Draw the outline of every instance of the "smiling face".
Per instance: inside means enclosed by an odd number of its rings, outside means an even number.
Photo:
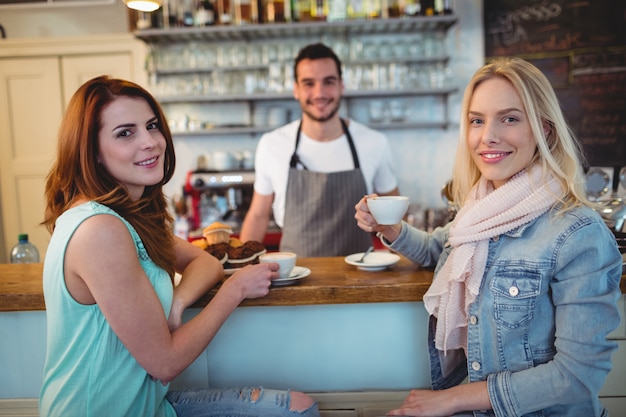
[[[484,81],[477,85],[474,91],[469,105],[468,120],[467,144],[473,160],[483,176],[492,182],[496,189],[505,183],[513,176],[527,167],[533,158],[537,147],[525,109],[517,92],[509,81],[499,77],[495,77]]]
[[[298,63],[297,70],[297,79],[294,84],[294,97],[298,100],[304,116],[318,122],[324,122],[331,119],[337,114],[340,104],[341,97],[344,91],[344,87],[339,75],[335,61],[330,58],[323,58],[319,59],[304,59]]]
[[[101,112],[101,126],[98,138],[98,162],[102,164],[109,173],[126,187],[132,200],[138,200],[141,196],[145,187],[159,183],[164,178],[164,154],[166,147],[166,141],[159,128],[157,116],[145,100],[123,96],[117,98],[106,106]]]

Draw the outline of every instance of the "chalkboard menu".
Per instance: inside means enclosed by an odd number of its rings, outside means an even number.
[[[568,121],[583,146],[590,166],[626,166],[626,0],[534,0],[484,0],[485,40],[485,50],[487,58],[498,56],[518,56],[528,60],[541,69],[550,80],[556,91]]]

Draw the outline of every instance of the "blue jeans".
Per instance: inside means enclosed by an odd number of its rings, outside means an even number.
[[[167,394],[166,398],[175,410],[178,417],[258,417],[262,416],[281,417],[292,417],[296,416],[311,417],[320,417],[317,404],[312,405],[309,409],[301,411],[290,410],[290,391],[260,388],[222,389],[201,388],[178,391],[172,391]],[[252,393],[255,389],[259,391],[258,399],[252,401]]]

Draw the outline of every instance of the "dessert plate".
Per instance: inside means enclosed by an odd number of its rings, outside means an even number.
[[[357,268],[366,271],[378,271],[383,270],[389,266],[394,264],[400,260],[400,256],[387,252],[375,252],[377,251],[369,253],[362,262],[356,262],[363,256],[363,252],[345,256],[345,262],[351,265],[357,266]]]
[[[311,271],[310,269],[305,267],[295,266],[290,276],[285,278],[279,278],[272,281],[272,286],[285,286],[292,285],[298,283],[302,279],[310,275]]]

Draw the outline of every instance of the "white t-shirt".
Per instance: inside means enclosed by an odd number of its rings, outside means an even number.
[[[263,135],[258,143],[255,160],[255,177],[254,190],[261,195],[274,195],[273,212],[275,222],[282,228],[283,224],[290,159],[294,151],[297,128],[301,120],[297,120]],[[381,133],[373,130],[357,122],[350,120],[348,127],[354,143],[368,192],[387,193],[397,187],[397,180],[392,168],[392,156],[387,137]],[[324,142],[316,141],[301,133],[298,154],[300,160],[310,171],[327,173],[345,171],[354,169],[354,164],[347,137],[343,135],[335,140]],[[299,163],[297,168],[302,169]]]

